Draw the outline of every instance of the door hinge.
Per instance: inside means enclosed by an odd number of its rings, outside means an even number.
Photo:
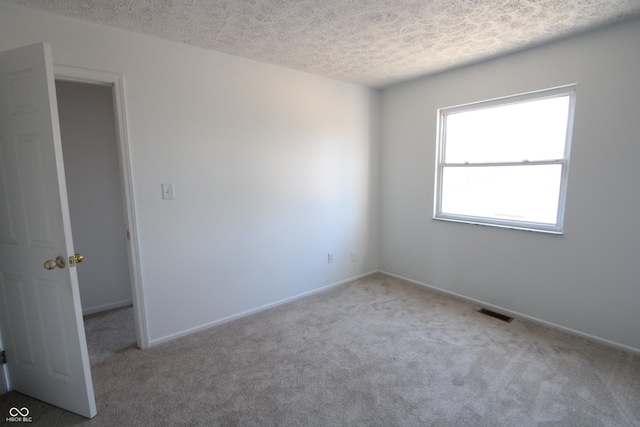
[[[0,365],[3,365],[7,363],[6,354],[4,350],[3,350],[1,351],[0,352]]]

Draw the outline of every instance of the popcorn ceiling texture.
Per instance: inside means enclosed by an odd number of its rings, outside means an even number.
[[[640,15],[640,0],[291,0],[7,0],[12,3],[105,25],[137,32],[372,87],[383,87],[399,81],[444,70],[452,67],[523,48],[597,26]]]

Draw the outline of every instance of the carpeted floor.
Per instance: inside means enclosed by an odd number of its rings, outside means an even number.
[[[93,335],[106,333],[108,320],[87,328],[98,414],[93,420],[87,420],[13,392],[0,399],[0,409],[27,406],[36,425],[135,426],[150,425],[305,426],[640,426],[640,357],[517,319],[509,324],[476,312],[480,307],[379,274],[144,351],[134,349],[132,330],[111,341],[114,347],[97,349],[106,342]],[[131,311],[123,310],[109,313],[116,325]],[[122,332],[122,326],[115,326],[116,333]]]
[[[130,305],[129,307],[120,308],[85,316],[84,320],[87,343],[91,366],[106,360],[113,355],[129,350],[137,348],[133,309]]]

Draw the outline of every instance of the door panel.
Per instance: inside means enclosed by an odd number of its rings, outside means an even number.
[[[43,142],[40,136],[36,134],[20,135],[15,137],[15,151],[17,155],[18,177],[18,183],[23,205],[25,217],[28,246],[49,249],[55,248],[52,242],[49,206],[46,193],[47,181],[43,175],[43,163],[42,154],[44,150]]]
[[[4,300],[6,304],[5,308],[9,314],[8,325],[13,332],[14,339],[13,342],[15,358],[16,363],[24,367],[34,367],[36,363],[33,348],[31,341],[31,335],[27,319],[28,308],[25,304],[26,297],[24,295],[23,282],[19,276],[8,276],[0,280],[0,284],[2,288]]]
[[[43,43],[0,53],[0,183],[0,213],[7,213],[0,218],[0,325],[7,358],[7,370],[11,388],[49,403],[90,418],[96,414],[95,402],[80,303],[77,276],[74,266],[69,266],[68,260],[74,253],[72,241],[50,47]],[[54,260],[59,256],[67,262],[62,268],[44,269],[45,260]]]
[[[4,160],[5,160],[6,156],[3,150],[4,145],[3,140],[0,136],[0,217],[5,219],[0,222],[0,243],[17,245],[17,243],[12,223],[9,212],[9,203],[6,184]]]

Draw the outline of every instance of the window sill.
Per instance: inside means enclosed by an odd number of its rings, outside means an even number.
[[[557,235],[563,235],[563,229],[555,226],[535,223],[517,223],[506,221],[502,221],[486,218],[470,217],[446,214],[440,214],[432,217],[434,220],[469,224],[518,230],[525,231]]]

